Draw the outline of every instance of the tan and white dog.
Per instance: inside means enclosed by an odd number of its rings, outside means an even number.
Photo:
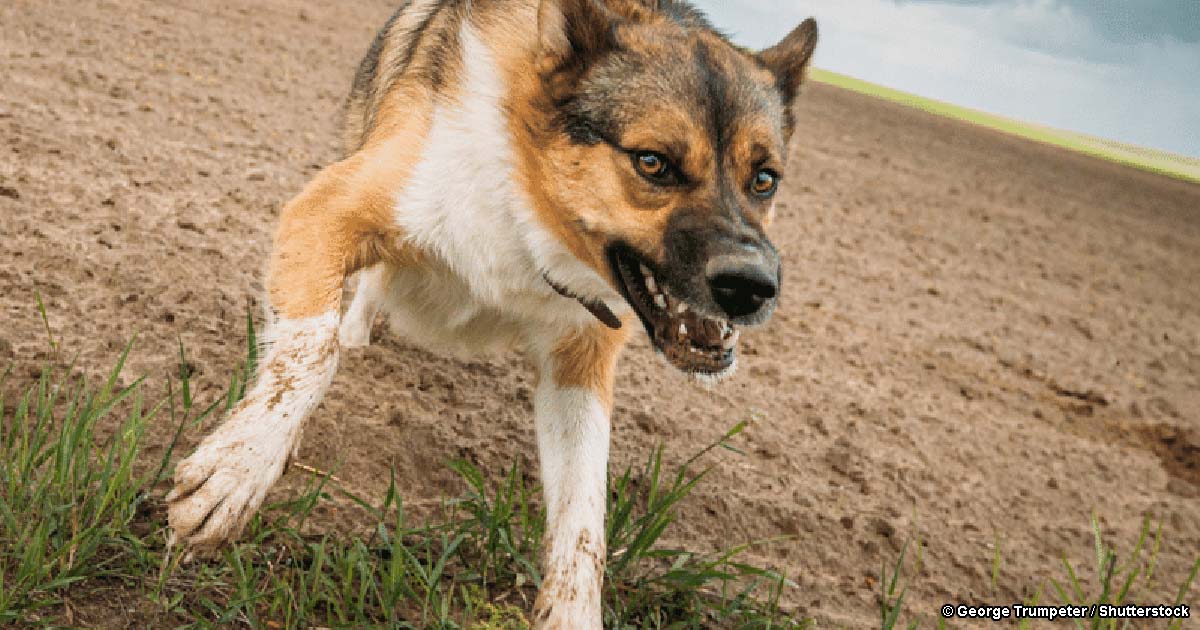
[[[796,122],[791,110],[816,42],[816,24],[808,19],[770,50],[754,52],[735,47],[683,0],[407,0],[378,34],[355,79],[347,110],[348,156],[321,172],[283,211],[268,270],[268,343],[257,381],[237,408],[175,471],[175,487],[167,498],[173,539],[196,550],[212,549],[237,536],[282,473],[308,418],[333,380],[340,347],[366,346],[373,319],[381,310],[404,338],[434,350],[462,354],[518,348],[528,352],[538,369],[535,421],[548,521],[544,577],[533,615],[539,628],[600,628],[605,549],[604,507],[613,386],[618,354],[637,321],[671,365],[702,378],[724,377],[736,368],[737,327],[762,323],[772,313],[780,286],[780,258],[765,235]],[[343,317],[341,305],[346,277],[361,271],[357,293]]]

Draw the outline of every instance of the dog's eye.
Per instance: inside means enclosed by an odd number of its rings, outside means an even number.
[[[754,194],[760,197],[765,198],[771,197],[776,191],[778,187],[778,177],[773,171],[766,169],[762,169],[756,174],[751,186]]]
[[[664,181],[668,179],[671,173],[671,168],[667,159],[662,155],[654,152],[644,151],[640,151],[633,154],[635,165],[639,172],[650,179],[658,181]]]

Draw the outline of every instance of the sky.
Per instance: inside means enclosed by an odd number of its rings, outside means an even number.
[[[776,42],[805,17],[816,17],[821,35],[813,65],[916,94],[1009,117],[1200,158],[1200,0],[692,0],[740,44],[762,49]]]

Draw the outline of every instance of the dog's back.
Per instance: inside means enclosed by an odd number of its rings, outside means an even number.
[[[357,69],[346,104],[343,128],[345,154],[350,155],[362,148],[376,130],[390,94],[402,80],[414,80],[438,90],[446,85],[447,72],[457,63],[459,46],[458,37],[462,20],[469,14],[479,16],[494,12],[537,10],[539,0],[403,0],[377,33]],[[701,12],[684,0],[661,0],[658,7],[659,13],[678,24],[718,32]]]
[[[349,156],[359,149],[365,139],[364,135],[371,126],[369,113],[382,89],[377,80],[380,74],[380,65],[385,59],[385,50],[392,55],[398,49],[407,49],[412,38],[410,34],[397,38],[393,38],[393,28],[411,4],[411,0],[405,0],[395,11],[377,33],[356,71],[350,93],[345,106],[343,126],[345,153]]]
[[[379,121],[381,107],[396,84],[412,71],[433,70],[438,62],[424,51],[441,50],[438,54],[444,58],[450,43],[446,35],[454,32],[464,7],[469,3],[463,0],[404,0],[377,33],[356,72],[345,110],[344,135],[346,155],[353,154],[365,144]],[[439,87],[443,80],[439,80],[428,85]]]

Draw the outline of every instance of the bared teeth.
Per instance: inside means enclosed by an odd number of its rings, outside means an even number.
[[[647,288],[652,295],[658,293],[658,288],[654,277],[650,269],[644,264],[639,263],[640,270]]]
[[[639,264],[640,270],[642,274],[646,288],[653,298],[654,302],[659,308],[664,310],[668,308],[668,302],[664,294],[660,290],[654,277],[650,269],[644,264]]]
[[[643,287],[658,313],[652,316],[660,350],[679,366],[690,366],[697,369],[708,369],[715,365],[728,363],[740,336],[739,331],[727,321],[707,317],[696,312],[682,299],[671,295],[666,286],[661,286],[646,263],[638,263],[637,268],[642,275]],[[630,266],[623,268],[628,277],[637,276]],[[638,298],[644,295],[638,290]]]

